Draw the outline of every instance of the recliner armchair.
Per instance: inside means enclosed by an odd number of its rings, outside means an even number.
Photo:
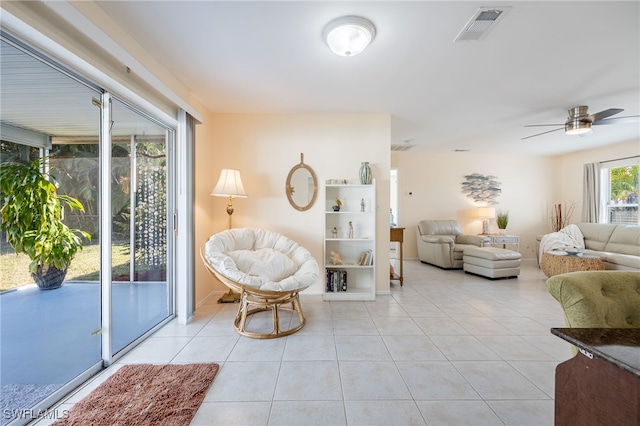
[[[480,247],[487,247],[491,245],[491,239],[485,236],[462,234],[462,231],[456,220],[423,220],[418,223],[417,228],[417,245],[419,260],[425,263],[431,264],[446,269],[463,269],[463,252],[465,247],[473,246]]]

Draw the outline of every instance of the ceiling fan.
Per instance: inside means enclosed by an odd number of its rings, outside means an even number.
[[[604,110],[594,114],[588,115],[588,106],[577,106],[568,110],[569,115],[565,124],[552,124],[526,125],[525,127],[561,126],[562,127],[522,138],[522,140],[534,137],[564,129],[567,135],[586,135],[592,132],[592,125],[618,124],[634,122],[638,121],[638,115],[634,116],[630,116],[613,118],[608,118],[625,110],[616,108]]]

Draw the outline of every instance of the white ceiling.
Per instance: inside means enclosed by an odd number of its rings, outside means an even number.
[[[588,104],[590,114],[610,108],[624,108],[619,116],[640,115],[640,1],[503,2],[446,1],[357,1],[353,2],[265,1],[105,1],[95,2],[109,18],[186,87],[212,112],[229,113],[372,113],[391,114],[391,144],[410,142],[417,145],[410,152],[448,152],[464,148],[480,154],[529,154],[552,155],[640,139],[640,122],[596,127],[589,137],[569,136],[560,131],[524,141],[520,139],[551,128],[524,128],[525,124],[564,123],[569,107]],[[322,28],[335,17],[354,14],[372,20],[378,32],[374,41],[363,54],[349,58],[335,56],[321,40]],[[510,10],[482,41],[456,43],[452,41],[479,7],[511,6]]]

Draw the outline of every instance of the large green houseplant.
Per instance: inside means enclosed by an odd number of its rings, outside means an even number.
[[[29,163],[9,162],[0,165],[0,189],[1,203],[0,214],[1,220],[0,229],[5,232],[7,241],[17,253],[25,253],[31,260],[29,270],[40,289],[48,289],[59,288],[64,280],[69,264],[83,245],[82,237],[89,239],[89,233],[76,229],[71,229],[63,223],[65,205],[71,210],[85,211],[83,205],[75,198],[57,193],[57,183],[50,173],[44,172],[45,158],[39,158]]]

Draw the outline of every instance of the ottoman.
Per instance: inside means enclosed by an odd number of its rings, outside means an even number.
[[[521,255],[520,253],[506,249],[493,247],[470,247],[464,249],[463,260],[463,270],[468,273],[474,274],[493,279],[517,277],[520,273]]]

